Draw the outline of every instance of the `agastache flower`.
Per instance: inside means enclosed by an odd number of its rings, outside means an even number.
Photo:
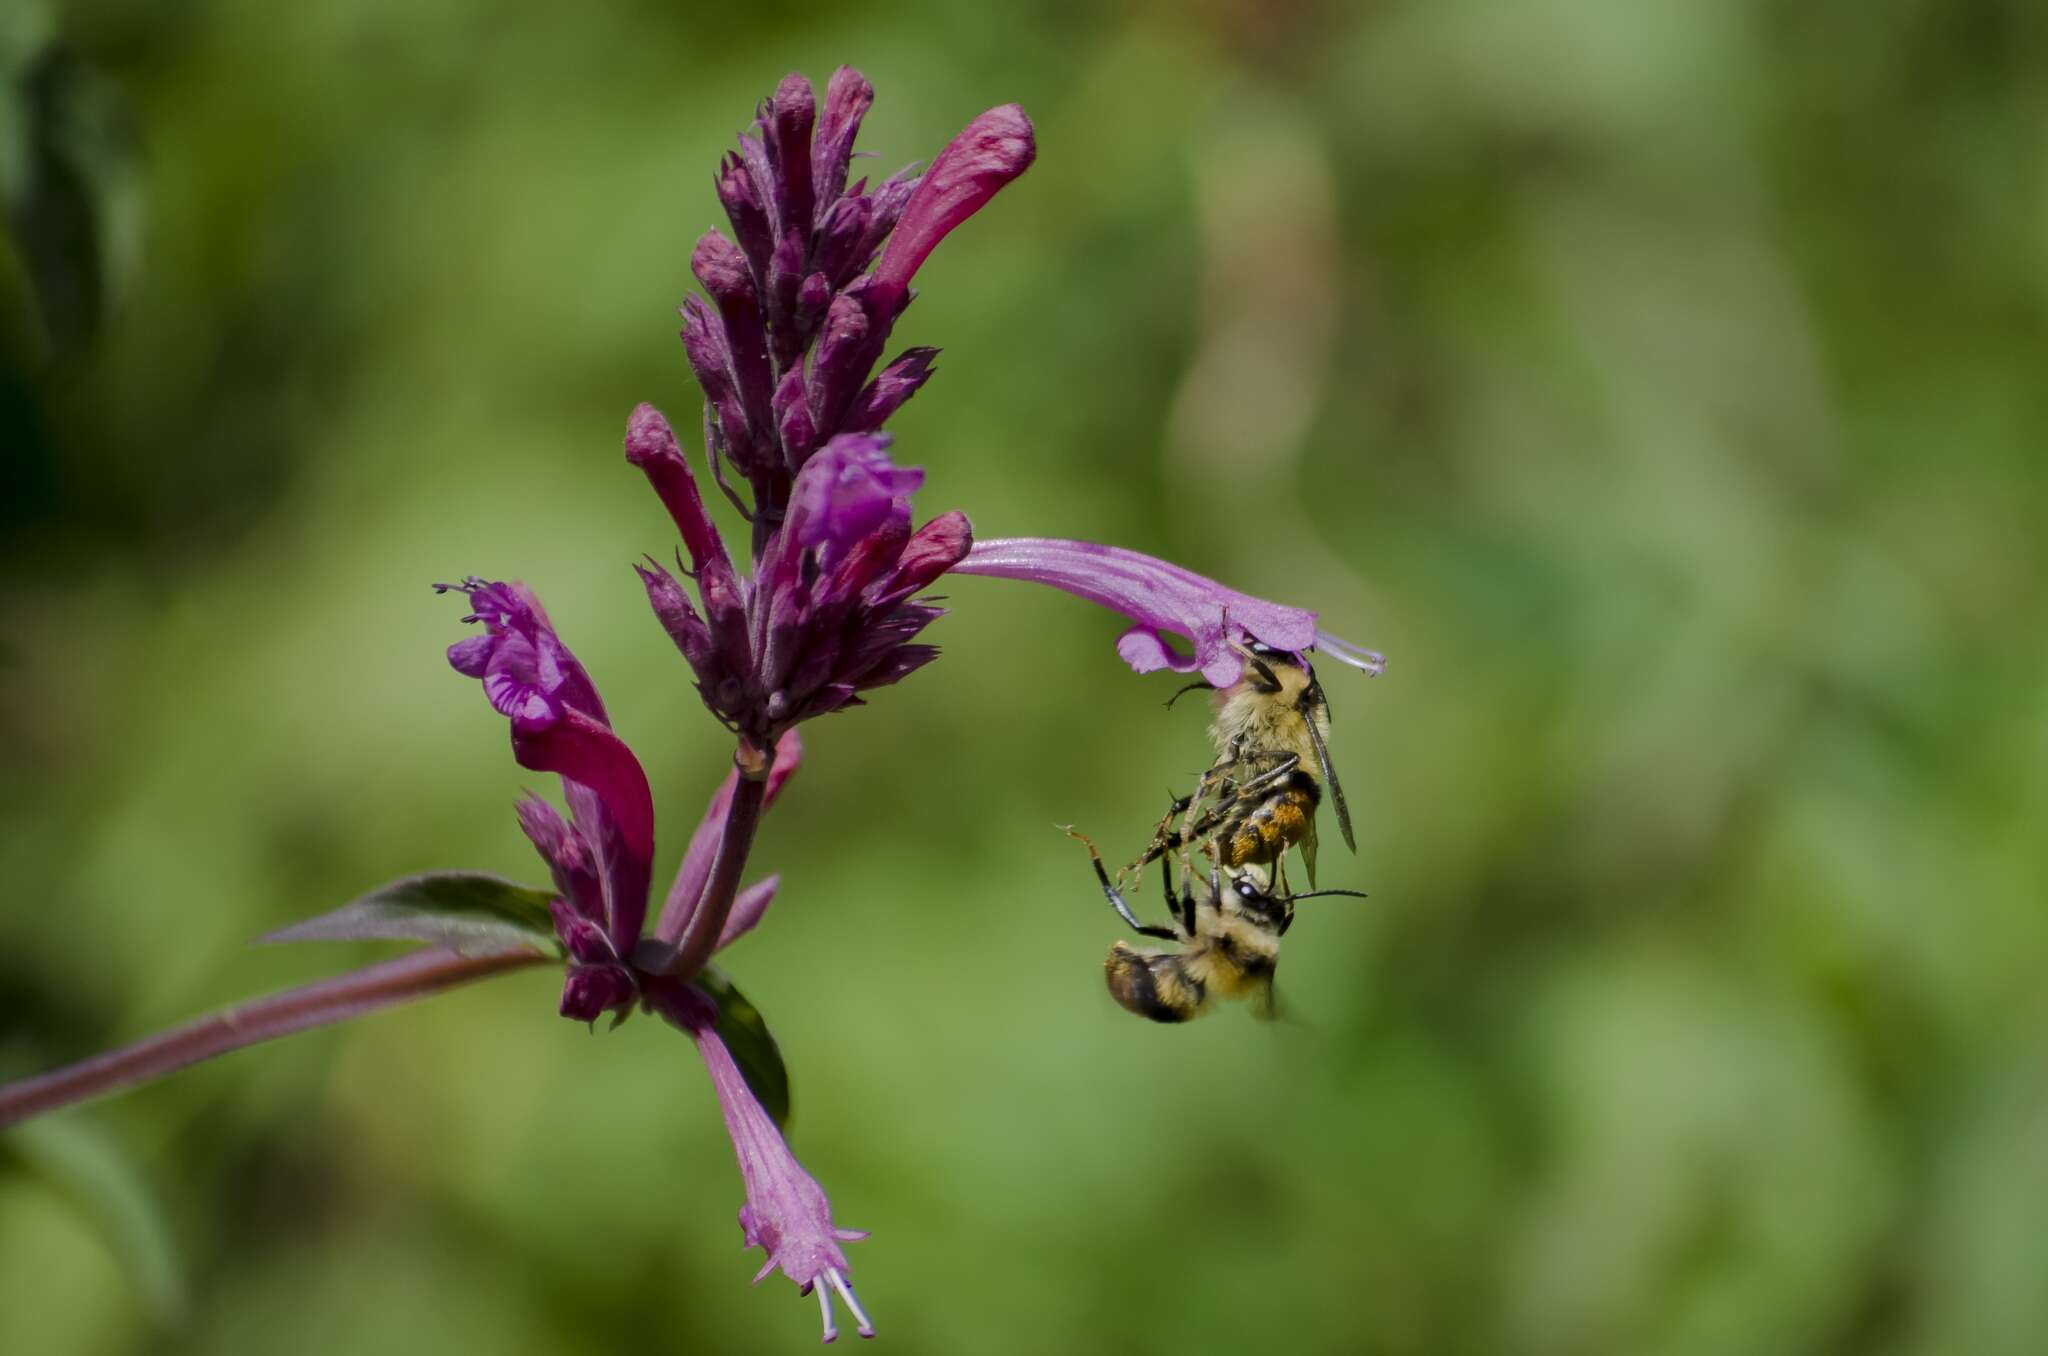
[[[623,449],[657,494],[682,541],[674,574],[651,554],[636,568],[654,615],[687,663],[707,710],[737,737],[732,764],[690,837],[651,934],[646,930],[655,847],[655,808],[642,763],[615,731],[595,685],[528,588],[473,577],[458,585],[480,630],[449,647],[446,658],[506,721],[516,762],[560,777],[567,817],[536,794],[518,802],[517,821],[550,873],[540,891],[469,871],[410,877],[268,939],[424,939],[430,950],[268,998],[68,1068],[0,1088],[0,1126],[254,1042],[361,1014],[504,971],[559,959],[565,970],[559,1013],[582,1024],[647,1008],[688,1034],[705,1062],[741,1167],[743,1240],[804,1290],[818,1293],[829,1343],[836,1292],[866,1337],[875,1331],[852,1292],[843,1244],[864,1235],[836,1227],[825,1192],[792,1155],[777,1125],[788,1088],[780,1057],[759,1015],[708,962],[761,921],[779,890],[775,875],[741,888],[758,825],[801,761],[800,722],[861,704],[862,694],[900,681],[939,655],[916,638],[943,613],[921,593],[949,571],[1052,585],[1131,619],[1116,648],[1135,671],[1196,671],[1219,688],[1238,679],[1247,641],[1297,652],[1318,649],[1373,675],[1385,661],[1317,629],[1315,613],[1241,594],[1194,572],[1123,548],[1033,537],[976,542],[966,515],[952,510],[912,527],[922,470],[895,464],[882,424],[933,376],[935,349],[912,346],[875,371],[933,248],[1033,163],[1035,134],[1020,108],[1000,106],[977,117],[918,174],[847,183],[854,143],[874,90],[855,70],[838,70],[820,108],[800,75],[779,84],[714,180],[733,232],[698,240],[691,266],[706,295],[683,303],[683,348],[703,393],[703,454],[711,480],[751,524],[749,547],[736,561],[711,518],[679,438],[651,404],[632,411]],[[728,465],[746,482],[747,498],[725,478]]]
[[[953,572],[1034,582],[1054,587],[1122,614],[1136,623],[1118,637],[1117,652],[1137,674],[1166,669],[1182,672],[1199,671],[1207,683],[1221,689],[1237,681],[1243,670],[1239,647],[1248,639],[1295,654],[1317,648],[1373,677],[1384,671],[1385,657],[1317,629],[1315,613],[1245,595],[1184,568],[1124,548],[1048,538],[1007,538],[975,543]],[[1164,642],[1165,632],[1186,637],[1193,644],[1193,655],[1181,655]]]
[[[657,988],[650,996],[651,1005],[692,1037],[710,1076],[741,1171],[746,1200],[739,1213],[744,1247],[761,1247],[767,1256],[753,1280],[757,1284],[778,1268],[806,1294],[817,1293],[822,1317],[822,1340],[829,1344],[837,1338],[831,1296],[836,1291],[854,1317],[860,1337],[874,1337],[875,1329],[855,1296],[842,1243],[867,1238],[866,1231],[837,1228],[824,1190],[791,1153],[782,1134],[757,1100],[717,1030],[717,1010],[697,989],[670,986]]]

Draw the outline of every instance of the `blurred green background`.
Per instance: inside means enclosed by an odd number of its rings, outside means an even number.
[[[1039,164],[934,256],[897,342],[942,345],[941,375],[891,423],[929,513],[962,506],[983,532],[1116,540],[1300,605],[1391,658],[1384,678],[1327,677],[1360,852],[1324,833],[1323,881],[1372,895],[1304,904],[1280,977],[1292,1020],[1152,1028],[1113,1007],[1099,967],[1119,929],[1058,822],[1135,852],[1167,791],[1207,762],[1200,715],[1114,660],[1115,618],[1045,590],[959,579],[937,667],[807,731],[810,761],[764,829],[755,869],[785,874],[783,899],[728,967],[774,1024],[795,1077],[794,1147],[855,1226],[854,1278],[894,1350],[941,1352],[1995,1353],[2048,1351],[2047,648],[2042,579],[2048,490],[2048,10],[1985,0],[1284,4],[743,6],[11,1],[0,18],[0,180],[12,229],[0,257],[0,869],[0,1063],[18,1074],[387,953],[372,947],[250,949],[246,939],[405,873],[457,865],[541,878],[509,808],[522,785],[499,718],[439,658],[461,610],[425,586],[473,571],[534,585],[650,768],[669,868],[726,756],[628,567],[673,530],[618,448],[627,411],[646,398],[694,429],[696,395],[673,332],[717,157],[783,72],[859,64],[880,90],[862,141],[883,173],[929,154],[982,107],[1021,100],[1040,129]],[[816,1341],[815,1308],[738,1251],[739,1180],[699,1061],[656,1021],[593,1037],[553,1016],[556,980],[537,971],[233,1057],[0,1139],[0,1347],[47,1353],[792,1351]]]

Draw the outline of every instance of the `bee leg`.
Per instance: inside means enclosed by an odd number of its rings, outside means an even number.
[[[1140,857],[1119,871],[1116,878],[1120,886],[1127,880],[1136,880],[1151,862],[1171,849],[1174,841],[1172,834],[1172,820],[1195,802],[1195,798],[1174,796],[1169,792],[1169,810],[1156,827],[1151,843]]]
[[[1177,901],[1174,891],[1170,856],[1162,854],[1161,861],[1163,891],[1170,914],[1176,918],[1184,938],[1192,938],[1194,934],[1194,902],[1191,894],[1184,887],[1181,896]]]
[[[1255,810],[1266,793],[1283,784],[1299,765],[1299,756],[1286,753],[1273,768],[1239,784],[1225,787],[1214,804],[1200,816],[1191,815],[1183,825],[1177,846],[1185,861],[1191,844],[1203,842],[1213,843],[1218,837],[1227,837]]]
[[[1139,935],[1177,941],[1179,935],[1171,929],[1143,925],[1137,919],[1109,877],[1098,851],[1091,839],[1068,826],[1064,831],[1084,844],[1089,851],[1092,863],[1106,897],[1115,911]]]

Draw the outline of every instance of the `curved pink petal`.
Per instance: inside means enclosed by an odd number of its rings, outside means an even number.
[[[1006,538],[977,541],[951,572],[1022,580],[1051,586],[1118,612],[1137,623],[1118,640],[1118,651],[1138,673],[1158,669],[1199,670],[1209,683],[1222,688],[1237,680],[1243,665],[1233,645],[1248,638],[1279,650],[1298,652],[1313,649],[1317,639],[1315,613],[1243,594],[1179,566],[1125,548],[1057,539]],[[1165,645],[1163,632],[1186,637],[1195,648],[1191,659]]]
[[[890,295],[900,297],[923,262],[943,237],[983,207],[1000,189],[1023,173],[1036,159],[1035,131],[1020,105],[1010,104],[991,109],[974,119],[941,151],[918,182],[872,276]],[[894,306],[883,306],[883,314],[893,314]]]

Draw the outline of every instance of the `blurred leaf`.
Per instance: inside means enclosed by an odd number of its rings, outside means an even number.
[[[139,254],[139,194],[136,139],[125,97],[111,80],[89,67],[59,42],[46,42],[32,50],[0,50],[0,73],[5,79],[0,140],[0,204],[35,299],[50,350],[59,359],[76,351],[102,327],[118,300]]]
[[[186,1312],[185,1285],[155,1196],[122,1154],[88,1125],[72,1119],[59,1118],[27,1122],[0,1136],[0,1164],[11,1162],[50,1185],[88,1217],[131,1276],[155,1321],[166,1326],[180,1321]]]
[[[552,893],[524,887],[488,874],[458,871],[426,874],[397,881],[336,910],[270,933],[257,940],[266,943],[325,940],[410,940],[444,944],[464,953],[496,949],[510,943],[553,947],[555,938],[548,908]]]
[[[716,1004],[719,1014],[717,1031],[758,1101],[779,1127],[786,1128],[792,1110],[787,1070],[775,1041],[759,1011],[745,998],[722,972],[709,967],[695,980],[695,986]]]

